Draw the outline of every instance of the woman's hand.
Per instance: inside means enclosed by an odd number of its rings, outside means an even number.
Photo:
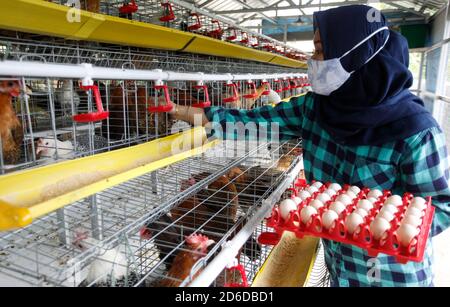
[[[204,110],[200,108],[196,108],[189,106],[181,106],[177,104],[174,104],[174,106],[171,111],[167,113],[175,120],[179,120],[187,122],[191,124],[192,125],[201,125],[205,126],[209,122],[205,114]]]

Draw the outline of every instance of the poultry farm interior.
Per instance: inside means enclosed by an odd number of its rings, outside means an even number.
[[[257,243],[257,236],[266,230],[264,219],[252,219],[266,206],[273,206],[301,172],[301,140],[286,142],[260,142],[250,145],[246,142],[224,141],[203,152],[109,187],[37,218],[31,224],[0,233],[0,284],[47,286],[114,286],[118,287],[189,286],[227,246],[229,242],[251,221],[252,232],[237,254],[207,286],[251,285],[272,250]],[[24,171],[31,171],[63,162],[105,154],[164,138],[177,132],[192,129],[188,123],[172,120],[168,113],[151,113],[148,109],[168,102],[164,92],[155,88],[156,81],[133,79],[95,79],[102,103],[109,116],[101,121],[77,123],[73,116],[95,112],[98,103],[94,91],[85,89],[78,78],[49,77],[44,74],[40,76],[3,75],[0,81],[1,137],[0,174],[8,178]],[[234,59],[97,43],[68,41],[52,37],[2,30],[0,41],[0,54],[3,60],[28,63],[76,65],[88,63],[97,68],[170,71],[182,73],[192,73],[257,75],[298,74],[298,69]],[[231,91],[227,80],[205,81],[205,87],[198,87],[199,82],[181,80],[167,81],[167,93],[172,101],[185,106],[209,101],[214,106],[249,109],[273,103],[268,94],[258,98],[244,98],[252,89],[245,78],[234,82],[238,95]],[[287,80],[254,78],[257,88],[267,82],[284,99],[304,94],[301,77]],[[323,261],[320,251],[311,275],[310,286],[328,283]],[[244,268],[245,274],[232,269],[237,263]],[[139,18],[152,15],[143,9]],[[95,4],[87,10],[99,10]],[[55,198],[58,191],[50,191]]]

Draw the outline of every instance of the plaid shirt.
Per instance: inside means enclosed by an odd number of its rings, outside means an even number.
[[[244,123],[257,122],[257,130],[271,122],[279,123],[280,139],[284,140],[301,137],[303,139],[305,172],[308,180],[315,180],[326,182],[348,183],[356,186],[390,190],[401,195],[406,191],[422,197],[432,196],[436,212],[432,227],[430,239],[423,262],[419,263],[410,262],[404,265],[396,263],[393,257],[381,255],[372,260],[364,250],[348,245],[324,240],[326,261],[334,286],[433,286],[433,274],[432,269],[433,257],[432,238],[450,226],[450,176],[449,163],[444,134],[439,128],[431,128],[406,139],[388,143],[381,146],[344,146],[335,142],[328,133],[315,122],[313,112],[313,95],[308,95],[303,97],[293,98],[290,102],[282,103],[275,107],[267,106],[252,110],[237,110],[214,107],[205,110],[206,115],[212,123],[221,126],[223,131],[215,132],[222,138],[233,139],[237,137],[235,131],[227,131],[226,122],[240,122]]]

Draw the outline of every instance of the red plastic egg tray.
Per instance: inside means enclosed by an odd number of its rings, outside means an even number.
[[[328,210],[330,205],[335,201],[338,196],[347,192],[350,186],[346,185],[321,208],[317,210],[317,214],[314,214],[308,224],[302,222],[300,214],[302,209],[313,201],[317,196],[323,192],[329,187],[330,183],[324,185],[308,199],[306,199],[299,204],[297,210],[291,211],[287,220],[282,219],[278,206],[275,206],[272,212],[271,217],[267,219],[267,226],[273,228],[276,232],[268,232],[261,234],[258,240],[260,244],[267,245],[277,245],[284,231],[289,231],[295,233],[298,238],[302,238],[307,235],[321,238],[355,246],[367,250],[370,257],[376,257],[380,253],[389,255],[395,257],[397,262],[403,264],[410,261],[417,262],[422,262],[434,215],[435,209],[432,205],[430,197],[426,199],[426,207],[423,212],[422,223],[419,227],[419,234],[414,237],[408,247],[399,243],[396,232],[405,213],[414,196],[410,193],[405,193],[402,198],[403,204],[397,207],[398,211],[390,223],[391,227],[380,240],[376,240],[373,236],[370,230],[370,225],[377,215],[388,197],[393,194],[389,191],[384,191],[374,204],[373,208],[364,219],[364,223],[360,225],[359,230],[350,235],[345,224],[346,217],[356,210],[356,206],[360,200],[366,199],[370,189],[364,187],[350,205],[343,211],[330,229],[323,228],[321,217],[324,212]],[[293,186],[297,187],[294,190],[298,192],[309,187],[304,181],[299,181]]]

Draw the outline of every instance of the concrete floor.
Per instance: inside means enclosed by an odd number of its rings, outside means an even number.
[[[435,259],[436,263],[435,268],[435,276],[436,274],[435,283],[436,287],[450,287],[450,230],[447,231],[434,238],[435,254]]]

